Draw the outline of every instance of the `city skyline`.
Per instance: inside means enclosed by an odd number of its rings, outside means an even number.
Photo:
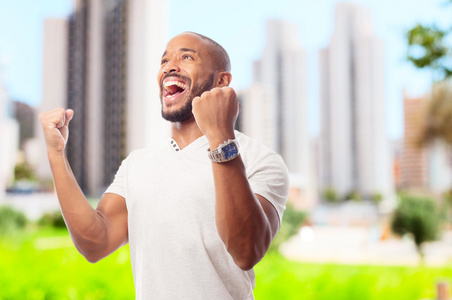
[[[19,122],[15,119],[11,109],[12,107],[12,102],[8,95],[1,76],[2,70],[0,66],[0,135],[3,139],[0,139],[0,201],[4,198],[5,192],[5,186],[10,183],[14,175],[15,156],[19,148]]]
[[[319,115],[318,102],[318,85],[316,65],[318,49],[326,46],[332,33],[334,5],[340,1],[330,0],[314,3],[307,1],[283,1],[277,5],[263,4],[252,1],[241,3],[233,0],[220,11],[214,9],[214,3],[199,0],[183,4],[174,0],[167,1],[169,21],[159,29],[165,32],[166,39],[185,30],[196,31],[216,39],[230,52],[234,78],[231,85],[237,89],[244,88],[250,85],[252,80],[252,62],[258,59],[262,54],[265,37],[265,22],[269,19],[285,19],[297,25],[302,46],[307,50],[308,72],[308,116],[311,135],[318,135],[320,126],[317,119]],[[402,110],[403,88],[410,94],[419,96],[426,91],[430,83],[428,74],[414,70],[403,58],[405,49],[403,33],[418,22],[436,23],[444,27],[448,24],[447,11],[441,5],[443,1],[387,1],[363,0],[353,1],[371,9],[375,26],[376,34],[384,40],[386,57],[385,66],[387,70],[385,79],[387,99],[388,131],[391,138],[400,138],[403,132]],[[19,0],[12,3],[0,1],[0,18],[10,26],[0,26],[0,61],[7,62],[7,86],[12,99],[22,101],[37,107],[41,100],[41,91],[42,27],[43,17],[63,17],[68,15],[72,1],[48,1],[40,5],[28,0]],[[16,24],[12,21],[23,15],[26,21]],[[235,21],[229,20],[228,14],[234,10]],[[246,45],[246,47],[237,47],[237,45]]]
[[[385,128],[386,121],[384,82],[385,72],[383,64],[385,59],[384,50],[384,43],[379,36],[375,34],[370,10],[360,5],[345,3],[336,5],[335,24],[335,29],[327,48],[320,50],[319,56],[320,62],[320,98],[321,112],[320,159],[319,182],[321,190],[334,189],[340,198],[356,192],[367,198],[379,194],[385,198],[393,196],[394,189],[389,142]]]
[[[71,129],[71,136],[67,144],[67,157],[74,175],[82,190],[89,195],[101,195],[112,181],[117,170],[123,159],[133,150],[150,146],[160,139],[166,137],[167,126],[160,116],[160,106],[158,102],[148,102],[143,100],[158,92],[158,86],[148,86],[147,81],[154,77],[153,70],[158,69],[160,63],[152,58],[160,54],[155,49],[163,47],[163,36],[158,30],[158,24],[165,19],[165,15],[151,18],[153,10],[160,10],[163,0],[130,0],[126,1],[108,0],[79,0],[74,11],[67,20],[47,19],[45,29],[46,45],[54,45],[45,49],[45,57],[53,56],[53,59],[46,59],[44,63],[44,83],[52,83],[43,88],[45,101],[38,111],[42,112],[60,106],[73,108],[75,113],[70,125]],[[62,102],[54,96],[54,90],[60,90]]]
[[[315,189],[316,184],[314,168],[315,157],[312,153],[312,141],[308,135],[307,112],[307,89],[306,66],[306,54],[297,37],[298,28],[293,23],[280,20],[268,20],[266,28],[266,44],[261,58],[253,63],[253,82],[251,86],[241,92],[239,98],[242,108],[239,125],[242,132],[259,141],[282,156],[291,175],[291,187],[296,190],[299,197],[293,197],[292,201],[303,204],[308,207],[314,204],[317,199]]]

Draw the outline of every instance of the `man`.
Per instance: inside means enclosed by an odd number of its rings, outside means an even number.
[[[64,150],[68,135],[68,125],[74,113],[72,110],[57,109],[40,115],[47,145],[49,159],[62,212],[75,246],[91,262],[96,262],[125,244],[129,243],[137,299],[253,299],[254,275],[252,268],[264,255],[272,239],[278,231],[288,192],[288,179],[287,170],[280,156],[233,129],[240,108],[235,93],[228,85],[231,81],[229,57],[224,49],[211,39],[195,33],[186,32],[170,40],[163,54],[158,79],[163,117],[172,123],[172,137],[155,148],[133,151],[121,164],[114,181],[104,194],[95,210],[91,208],[77,184],[66,159]]]

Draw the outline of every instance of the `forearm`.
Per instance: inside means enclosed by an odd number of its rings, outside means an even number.
[[[105,243],[107,237],[106,224],[102,217],[96,210],[91,207],[76,181],[65,154],[61,153],[48,153],[49,160],[54,180],[55,187],[65,222],[75,245],[82,255],[88,258],[93,253],[100,251]]]
[[[278,221],[275,217],[276,213],[266,199],[254,195],[248,182],[243,162],[239,156],[225,163],[212,163],[213,176],[215,187],[215,216],[218,233],[235,262],[242,270],[247,270],[253,267],[264,255],[272,239],[272,227],[277,231]],[[215,149],[226,140],[234,139],[234,124],[239,111],[239,104],[234,90],[228,86],[232,78],[229,72],[220,72],[217,83],[217,87],[205,92],[199,97],[195,97],[192,102],[194,116],[198,127],[207,138],[209,142],[210,149]]]
[[[273,235],[269,221],[259,201],[252,191],[246,177],[245,168],[240,156],[229,162],[220,164],[213,163],[213,173],[214,177],[216,198],[215,213],[217,229],[220,237],[236,263],[242,269],[247,270],[254,266],[264,255],[270,244]]]

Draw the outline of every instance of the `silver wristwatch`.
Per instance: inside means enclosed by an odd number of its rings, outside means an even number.
[[[240,145],[238,140],[236,139],[228,139],[230,140],[224,142],[218,146],[219,147],[211,151],[208,148],[208,156],[209,158],[212,162],[221,163],[229,161],[237,157],[240,153]]]

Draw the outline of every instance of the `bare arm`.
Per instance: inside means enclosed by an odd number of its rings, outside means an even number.
[[[279,228],[279,219],[275,208],[262,196],[253,194],[246,176],[245,168],[240,156],[226,163],[212,163],[216,199],[215,214],[217,229],[220,237],[237,265],[244,270],[249,270],[264,256],[272,240]],[[231,87],[221,87],[204,93],[193,100],[193,111],[197,124],[206,136],[212,149],[217,148],[219,144],[234,137],[234,124],[237,117],[239,107],[235,93]],[[230,82],[230,73],[224,80]]]
[[[216,198],[215,215],[218,232],[229,252],[238,266],[244,270],[249,270],[258,262],[262,259],[279,228],[279,217],[273,205],[263,197],[253,193],[247,180],[244,165],[240,157],[226,163],[213,163],[213,171],[215,186]]]
[[[110,254],[128,241],[127,226],[127,211],[124,198],[114,194],[104,194],[96,210],[91,207],[77,183],[67,160],[64,150],[69,133],[68,126],[74,111],[60,108],[40,114],[40,121],[43,128],[46,141],[48,156],[62,213],[72,239],[77,249],[89,262],[95,262]]]

